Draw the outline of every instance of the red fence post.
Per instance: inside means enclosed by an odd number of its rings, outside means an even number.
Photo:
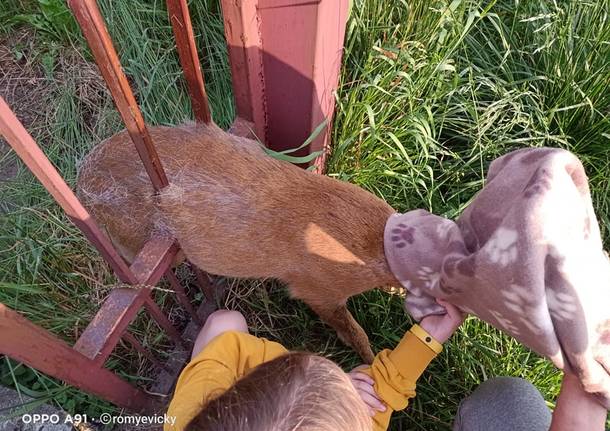
[[[251,124],[257,137],[266,142],[267,116],[265,104],[263,62],[262,64],[262,43],[260,29],[260,21],[257,9],[258,1],[221,0],[223,14],[225,35],[227,44],[232,76],[232,84],[238,119],[236,122],[245,121]],[[245,134],[243,130],[240,134]]]
[[[298,147],[324,119],[331,120],[334,109],[334,93],[338,84],[345,30],[349,5],[349,0],[222,0],[225,29],[233,77],[233,84],[238,116],[254,123],[257,135],[271,148],[277,151]],[[329,126],[310,146],[293,155],[301,156],[327,148]],[[319,172],[323,169],[324,156],[314,162]]]

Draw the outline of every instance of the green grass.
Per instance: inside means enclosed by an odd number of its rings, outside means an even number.
[[[456,217],[480,188],[490,161],[512,149],[528,146],[556,146],[572,150],[585,162],[605,245],[610,246],[610,189],[607,173],[610,167],[610,25],[610,1],[505,1],[355,0],[348,26],[343,67],[332,134],[333,149],[328,162],[328,175],[365,187],[401,211],[420,207],[448,217]],[[31,176],[23,168],[14,181],[0,184],[0,212],[0,300],[68,341],[73,341],[86,325],[114,282],[104,263]],[[522,376],[535,383],[551,406],[559,389],[560,375],[550,364],[479,320],[470,317],[423,377],[412,407],[394,417],[391,429],[447,430],[460,400],[480,382],[494,375]],[[45,23],[36,2],[12,1],[0,7],[0,19],[15,26],[14,8],[24,8],[32,18],[22,20],[39,28],[33,58],[52,57],[49,100],[46,104],[46,123],[34,131],[49,156],[73,185],[77,163],[90,147],[122,127],[107,95],[96,80],[66,63],[64,45],[81,45],[80,37],[62,29],[70,26]],[[100,2],[123,64],[135,87],[147,121],[154,124],[175,124],[191,117],[163,1],[105,1]],[[306,306],[289,299],[280,285],[253,282],[235,284],[226,303],[245,312],[256,334],[278,340],[289,347],[323,353],[349,369],[358,359]],[[217,0],[192,2],[191,7],[214,116],[218,123],[227,127],[233,116],[229,73]],[[352,299],[349,306],[370,336],[376,350],[394,345],[410,324],[399,298],[375,291]],[[74,412],[108,408],[98,401],[53,382],[27,369],[5,361],[0,367],[0,377],[46,396]],[[122,347],[112,357],[109,366],[134,382],[143,382],[148,366],[132,352]],[[168,343],[143,315],[133,328],[162,358]],[[171,297],[160,294],[160,299],[177,314]]]

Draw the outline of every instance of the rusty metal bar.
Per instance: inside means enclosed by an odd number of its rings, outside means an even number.
[[[186,0],[166,0],[169,17],[173,30],[176,41],[176,45],[180,61],[187,84],[193,110],[197,122],[208,123],[212,120],[207,96],[204,85],[204,80],[197,52],[193,29]]]
[[[178,301],[186,310],[190,314],[192,319],[198,324],[201,325],[202,323],[199,318],[188,297],[185,290],[178,279],[173,271],[170,269],[166,271],[165,275],[168,280],[178,299]]]
[[[68,4],[78,22],[110,91],[113,97],[116,106],[136,147],[138,153],[150,178],[156,192],[169,184],[167,178],[144,121],[143,117],[124,73],[100,12],[95,0],[68,0]]]
[[[179,250],[178,245],[173,238],[163,237],[152,237],[144,246],[138,254],[129,268],[134,274],[139,284],[154,285],[160,280],[163,275],[172,265]]]
[[[196,266],[191,263],[191,267],[195,275],[197,283],[203,293],[206,300],[211,301],[215,301],[215,288],[210,281],[205,273]]]
[[[150,289],[144,288],[137,289],[117,288],[112,291],[92,321],[74,345],[74,349],[92,360],[99,365],[103,365],[114,349],[128,326],[134,319],[143,305],[155,320],[174,342],[184,346],[184,341],[176,330],[150,296]]]
[[[133,348],[150,361],[153,365],[159,369],[163,370],[168,371],[164,365],[147,349],[135,338],[135,336],[126,330],[122,337],[126,342],[130,344]]]
[[[91,243],[95,246],[112,268],[116,274],[125,283],[137,283],[137,280],[105,234],[101,231],[88,212],[82,205],[69,187],[11,110],[2,97],[0,97],[0,132],[5,138],[9,144],[30,170],[49,192],[62,208],[70,219],[84,234]]]
[[[90,323],[74,345],[74,350],[94,361],[101,366],[112,352],[122,333],[137,314],[144,302],[144,296],[150,293],[148,289],[114,288],[110,293]]]
[[[121,336],[150,295],[150,288],[143,286],[137,286],[133,288],[117,288],[111,291],[101,308],[74,345],[74,349],[99,364],[103,364],[111,353]],[[173,239],[165,238],[154,238],[147,242],[135,259],[130,268],[137,284],[144,285],[155,285],[171,265],[178,249]]]
[[[0,303],[0,353],[6,355],[76,387],[98,396],[126,409],[145,412],[150,411],[157,399],[126,382],[112,372],[100,367],[91,360],[75,351],[67,344],[47,332],[4,305]]]

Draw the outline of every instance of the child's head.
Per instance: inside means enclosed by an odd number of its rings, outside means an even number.
[[[333,362],[317,355],[296,352],[284,355],[258,366],[219,397],[209,402],[187,427],[188,431],[202,430],[209,431],[257,431],[261,430],[290,431],[371,431],[372,423],[366,408],[347,375]]]

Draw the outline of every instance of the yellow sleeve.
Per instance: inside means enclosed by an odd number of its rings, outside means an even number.
[[[177,382],[175,392],[167,413],[169,421],[175,418],[175,424],[167,423],[163,426],[165,431],[179,431],[184,430],[186,426],[202,409],[208,401],[220,395],[251,370],[262,363],[269,361],[287,352],[283,346],[277,343],[245,333],[230,331],[222,334],[213,339],[182,371]]]
[[[414,325],[411,329],[407,331],[398,345],[394,350],[384,350],[376,356],[371,367],[360,370],[373,378],[375,382],[374,388],[380,399],[386,404],[387,408],[385,412],[377,412],[373,419],[375,431],[386,431],[393,411],[401,410],[407,407],[409,399],[415,397],[416,382],[428,365],[442,350],[442,345],[418,325]]]

